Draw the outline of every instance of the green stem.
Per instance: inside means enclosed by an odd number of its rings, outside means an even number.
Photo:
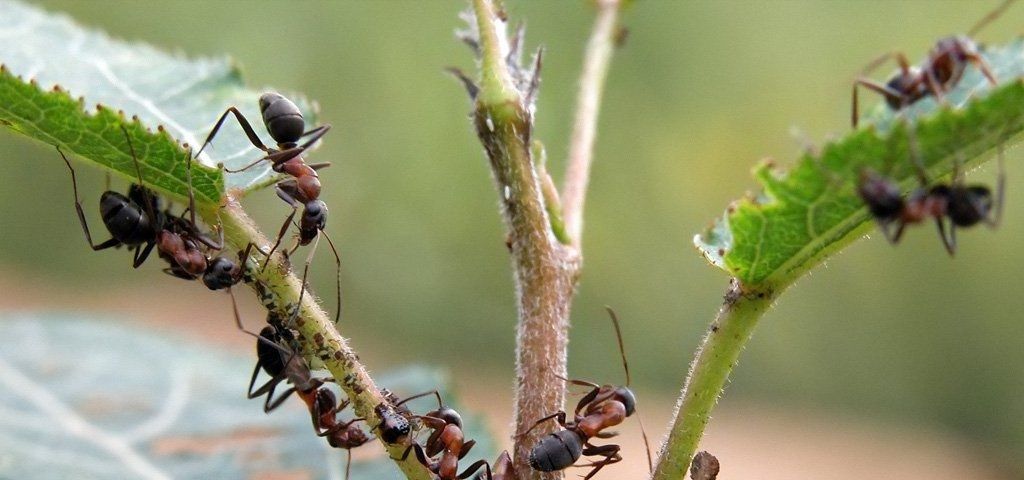
[[[301,294],[301,280],[295,276],[281,254],[275,254],[265,268],[248,268],[254,280],[251,285],[264,305],[287,318],[302,298],[301,308],[293,326],[300,334],[306,345],[304,356],[319,358],[352,403],[356,415],[366,419],[367,425],[374,429],[381,421],[374,409],[386,401],[356,354],[337,330],[333,321],[320,306],[315,295],[307,289]],[[267,251],[271,243],[258,229],[236,200],[229,195],[224,206],[197,205],[199,212],[208,225],[223,225],[226,243],[239,252],[251,242]],[[411,455],[404,461],[399,460],[408,446],[400,444],[384,444],[389,454],[409,480],[430,480],[434,476]],[[250,267],[255,263],[250,259]]]
[[[709,420],[711,412],[719,398],[744,346],[750,338],[754,328],[762,315],[767,312],[773,300],[781,292],[772,288],[746,289],[734,279],[723,305],[712,323],[691,367],[689,375],[682,390],[669,437],[662,446],[659,460],[652,478],[656,480],[678,480],[684,478]]]

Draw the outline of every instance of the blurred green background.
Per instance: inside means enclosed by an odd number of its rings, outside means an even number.
[[[414,2],[89,2],[58,0],[38,2],[123,39],[144,41],[192,56],[232,56],[243,66],[249,84],[302,92],[321,104],[321,120],[335,126],[313,158],[335,164],[321,174],[331,215],[329,231],[342,250],[345,309],[342,331],[381,365],[425,362],[446,365],[453,371],[511,382],[515,314],[508,257],[489,170],[467,117],[470,106],[461,87],[441,71],[444,66],[474,67],[469,51],[452,37],[463,0]],[[702,260],[690,239],[735,198],[756,187],[747,171],[761,157],[774,156],[784,165],[796,157],[805,136],[816,143],[849,130],[849,83],[863,64],[891,49],[920,59],[938,37],[965,30],[997,2],[825,2],[815,1],[677,2],[641,1],[623,19],[631,34],[614,61],[605,95],[586,218],[584,275],[573,311],[570,373],[576,377],[619,381],[621,370],[603,305],[613,305],[622,317],[630,359],[639,389],[671,395],[679,388],[694,349],[721,300],[728,277]],[[957,257],[950,261],[931,228],[912,229],[898,249],[879,238],[858,242],[790,289],[760,326],[729,386],[728,401],[747,400],[842,413],[907,426],[921,425],[970,437],[996,461],[1020,468],[1024,462],[1024,295],[1020,295],[1024,211],[1017,200],[1024,189],[1017,149],[1009,149],[1008,209],[999,231],[964,232]],[[103,290],[94,294],[131,296],[137,283],[169,282],[153,263],[129,274],[125,254],[87,252],[75,218],[66,169],[51,149],[5,131],[0,132],[0,156],[8,167],[0,177],[0,276],[71,291],[89,291],[102,278]],[[593,16],[584,2],[510,1],[511,18],[527,20],[529,48],[546,48],[537,122],[557,182],[565,156],[582,48]],[[245,201],[267,230],[275,230],[287,208],[268,189]],[[1024,6],[1018,5],[979,38],[1002,43],[1020,32]],[[330,261],[321,255],[314,274],[318,293],[334,288]],[[86,171],[80,188],[86,198],[99,197],[103,174]],[[210,322],[230,322],[227,309],[211,313]],[[972,177],[991,181],[991,165]]]

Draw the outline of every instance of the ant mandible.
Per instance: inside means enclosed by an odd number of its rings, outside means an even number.
[[[924,61],[918,66],[911,66],[905,55],[899,52],[888,53],[875,60],[862,70],[862,76],[854,81],[852,89],[852,107],[851,122],[855,129],[859,124],[858,87],[864,87],[882,95],[890,108],[897,111],[902,109],[929,95],[933,95],[938,101],[943,101],[943,94],[949,91],[961,78],[968,63],[973,63],[993,86],[998,82],[980,53],[977,44],[970,37],[975,36],[981,29],[1000,16],[1015,0],[1006,0],[972,27],[966,36],[959,35],[941,38],[933,47]],[[863,77],[890,58],[894,58],[900,68],[885,84]]]
[[[935,220],[938,232],[949,255],[954,256],[956,249],[956,229],[967,228],[983,223],[994,229],[1001,222],[1004,201],[1005,177],[1003,153],[1001,144],[997,151],[998,176],[995,196],[988,186],[978,184],[968,185],[964,182],[959,161],[955,162],[952,180],[949,184],[938,184],[930,187],[922,169],[918,171],[920,186],[904,199],[896,182],[872,170],[863,170],[857,189],[858,193],[888,241],[893,244],[899,243],[906,225],[919,223],[930,217]],[[949,222],[948,232],[944,221],[947,217]],[[892,224],[896,225],[895,231],[889,230]]]
[[[441,480],[455,480],[468,478],[481,468],[487,465],[486,460],[479,460],[470,465],[459,475],[458,470],[458,461],[465,457],[476,442],[473,440],[465,441],[462,429],[462,420],[457,411],[444,405],[437,390],[433,390],[409,397],[395,404],[396,408],[411,400],[431,395],[437,396],[438,408],[421,416],[417,416],[425,425],[433,430],[424,447],[415,442],[408,447],[401,458],[404,462],[411,451],[415,451],[417,460]],[[442,454],[439,459],[433,460],[438,454]]]
[[[529,463],[533,469],[544,472],[558,471],[570,467],[582,456],[600,456],[604,458],[582,466],[594,468],[583,478],[588,480],[605,466],[623,460],[619,453],[621,447],[616,444],[597,446],[590,443],[590,438],[611,438],[618,433],[602,431],[623,422],[625,418],[634,414],[636,410],[636,396],[629,387],[630,377],[617,316],[610,307],[606,307],[614,326],[626,376],[626,386],[602,385],[580,380],[567,380],[574,384],[593,388],[577,404],[572,422],[566,422],[566,411],[560,411],[538,420],[531,429],[548,420],[555,419],[564,429],[544,437],[530,452]],[[641,422],[641,428],[647,449],[649,469],[653,471],[647,439]]]

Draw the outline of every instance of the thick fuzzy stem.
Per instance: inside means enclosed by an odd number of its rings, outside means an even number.
[[[386,401],[348,343],[338,332],[332,320],[319,305],[315,296],[307,288],[305,294],[301,294],[301,282],[283,261],[283,256],[279,254],[269,260],[267,268],[251,268],[252,286],[265,306],[286,317],[299,305],[300,294],[302,299],[301,307],[293,325],[307,345],[304,354],[321,360],[351,401],[357,416],[365,418],[370,428],[375,427],[381,422],[374,409]],[[199,212],[208,224],[223,226],[226,242],[235,250],[243,250],[250,242],[264,249],[269,249],[270,243],[258,229],[236,200],[228,196],[225,205],[219,208],[200,208]],[[384,445],[389,454],[408,479],[429,480],[433,475],[410,455],[405,461],[398,460],[406,450],[404,445]]]
[[[746,291],[739,282],[734,280],[716,319],[712,323],[694,360],[678,401],[676,415],[668,438],[662,446],[653,480],[676,480],[684,478],[688,470],[713,409],[719,398],[743,348],[751,336],[759,318],[766,312],[779,291],[768,288]]]

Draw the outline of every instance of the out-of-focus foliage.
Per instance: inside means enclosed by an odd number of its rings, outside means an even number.
[[[746,172],[765,155],[791,159],[803,145],[788,132],[796,128],[814,143],[849,131],[850,83],[862,66],[882,53],[898,49],[919,60],[941,36],[964,31],[997,1],[874,2],[758,1],[637,2],[622,19],[631,33],[613,61],[602,111],[583,242],[586,259],[579,297],[574,305],[570,371],[573,377],[617,382],[623,377],[603,308],[608,303],[619,311],[638,395],[657,390],[671,396],[678,391],[695,346],[720,303],[727,282],[691,247],[691,237],[742,191],[758,187]],[[449,65],[471,68],[464,47],[451,39],[465,2],[285,2],[233,3],[131,2],[99,8],[92,2],[49,0],[40,3],[119,36],[197,55],[231,55],[240,62],[251,85],[277,85],[318,99],[322,121],[335,125],[311,160],[335,163],[320,173],[332,218],[328,230],[343,255],[344,309],[341,328],[372,366],[428,360],[448,365],[464,390],[482,375],[511,383],[515,315],[509,264],[488,165],[468,124],[465,91],[441,70]],[[956,260],[949,260],[932,228],[911,229],[897,249],[877,238],[855,243],[792,288],[760,326],[724,399],[786,402],[908,425],[928,425],[967,434],[1014,460],[1024,448],[1024,388],[1021,382],[1024,296],[1009,294],[1024,263],[1021,151],[1009,149],[1007,213],[999,230],[963,232]],[[111,288],[125,289],[147,274],[150,283],[169,282],[151,265],[130,273],[116,253],[89,254],[76,221],[64,165],[52,149],[0,132],[0,156],[6,168],[0,178],[0,271],[71,289],[91,288],[99,277]],[[583,42],[592,21],[587,2],[506,1],[512,17],[527,20],[531,50],[542,42],[546,52],[535,136],[545,141],[551,173],[560,181]],[[288,208],[269,191],[247,197],[246,204],[268,231],[280,224]],[[1001,45],[1020,33],[1024,10],[1019,4],[978,36]],[[316,261],[310,276],[318,293],[333,289],[333,263],[325,256]],[[82,195],[103,191],[101,174],[81,180]],[[991,182],[993,169],[972,173],[969,180]],[[226,311],[208,321],[231,322]],[[87,214],[95,215],[95,202],[86,203]]]
[[[3,428],[0,444],[4,453],[0,478],[34,478],[43,470],[47,477],[109,479],[138,478],[246,478],[281,475],[301,475],[308,478],[344,478],[346,451],[331,448],[312,432],[309,413],[296,397],[266,416],[262,412],[263,399],[247,400],[245,394],[253,360],[191,345],[183,338],[166,338],[110,322],[57,315],[19,315],[4,321],[4,332],[19,341],[9,342],[0,353],[0,421]],[[377,380],[402,396],[444,386],[447,380],[437,372],[415,367],[379,375]],[[391,478],[398,474],[393,462],[381,455],[353,462],[351,480]],[[468,416],[468,435],[484,442],[472,457],[491,456],[494,447],[478,420]],[[372,443],[361,448],[380,448]],[[341,414],[351,417],[351,409]]]
[[[138,178],[118,124],[127,126],[134,140],[146,185],[174,193],[180,199],[188,198],[185,179],[186,152],[170,138],[199,149],[217,118],[229,106],[235,105],[256,123],[257,132],[263,132],[257,102],[261,92],[245,88],[236,66],[225,58],[188,60],[140,43],[130,44],[109,38],[104,32],[79,26],[64,15],[50,14],[25,4],[4,0],[0,5],[0,63],[14,75],[35,81],[43,90],[58,87],[85,101],[81,105],[62,92],[38,93],[6,73],[2,78],[3,106],[0,118],[22,133],[51,144],[60,144],[65,150],[117,171],[126,179]],[[232,118],[214,141],[220,154],[203,153],[198,159],[201,164],[193,169],[193,185],[200,201],[217,202],[225,180],[212,167],[220,162],[233,169],[244,167],[263,154],[247,140]],[[228,187],[247,190],[274,180],[268,161],[228,177]],[[158,127],[170,135],[150,133],[108,110],[117,108],[139,118],[143,126],[155,133]],[[310,122],[315,121],[312,107],[301,97],[292,95]]]

